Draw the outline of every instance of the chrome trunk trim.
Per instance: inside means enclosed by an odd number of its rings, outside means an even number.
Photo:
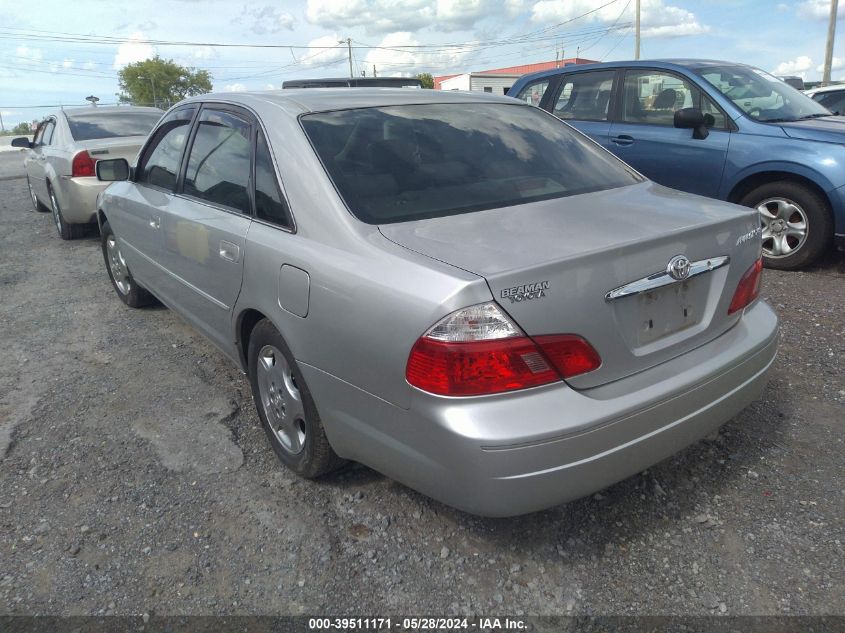
[[[683,280],[676,280],[666,270],[660,271],[641,279],[626,284],[608,292],[604,298],[609,302],[624,297],[648,292],[658,288],[685,281],[695,276],[715,270],[726,265],[730,262],[730,256],[720,256],[693,262],[690,265],[689,273]]]

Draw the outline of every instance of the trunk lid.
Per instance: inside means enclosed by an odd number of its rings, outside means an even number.
[[[78,141],[74,143],[75,153],[86,149],[94,160],[105,160],[119,158],[125,158],[132,166],[141,147],[146,140],[147,136],[133,136],[129,137],[117,137],[84,141]]]
[[[712,340],[734,324],[742,314],[726,315],[739,279],[760,254],[759,222],[756,211],[706,198],[680,193],[649,182],[602,192],[454,216],[379,226],[384,237],[409,249],[485,277],[496,301],[528,335],[577,333],[587,339],[602,357],[601,368],[568,381],[574,388],[588,388],[616,380],[661,363]],[[607,299],[611,291],[666,271],[671,258],[682,254],[692,262],[709,262],[715,268],[686,279],[646,291]]]

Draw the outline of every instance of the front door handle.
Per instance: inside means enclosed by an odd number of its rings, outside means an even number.
[[[618,146],[631,146],[634,142],[634,137],[627,135],[619,135],[611,139],[611,142]]]
[[[155,216],[151,218],[150,217],[149,223],[150,227],[154,229],[159,229],[161,224],[161,221],[160,216]]]
[[[223,259],[234,263],[239,262],[240,248],[235,244],[224,240],[220,242],[219,249],[219,256]]]

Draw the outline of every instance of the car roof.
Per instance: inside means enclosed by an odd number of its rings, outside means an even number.
[[[841,84],[834,84],[826,86],[809,89],[804,91],[805,94],[810,95],[821,93],[830,92],[841,91],[845,91],[845,83]]]
[[[246,105],[257,109],[275,106],[295,109],[301,112],[315,112],[358,108],[413,104],[497,102],[512,105],[518,102],[508,97],[491,95],[486,93],[474,92],[430,90],[425,89],[411,90],[404,88],[310,88],[252,92],[208,93],[188,99],[180,103],[199,102],[220,102]]]
[[[661,68],[669,70],[679,68],[694,69],[713,67],[733,66],[738,67],[749,67],[747,64],[718,60],[682,58],[663,58],[659,59],[639,60],[627,60],[589,64],[575,64],[529,74],[523,77],[532,79],[558,75],[563,72],[586,71],[593,69],[626,68]]]
[[[163,114],[162,110],[152,107],[130,106],[82,106],[84,107],[66,108],[60,110],[67,115],[86,115],[140,112]]]

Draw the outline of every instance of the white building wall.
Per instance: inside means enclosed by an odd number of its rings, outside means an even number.
[[[469,89],[475,91],[485,91],[485,87],[491,89],[486,91],[498,95],[503,95],[516,81],[519,75],[503,75],[481,74],[470,75],[470,85]]]
[[[470,90],[470,74],[463,74],[443,81],[441,83],[441,90],[461,90],[466,91]]]

